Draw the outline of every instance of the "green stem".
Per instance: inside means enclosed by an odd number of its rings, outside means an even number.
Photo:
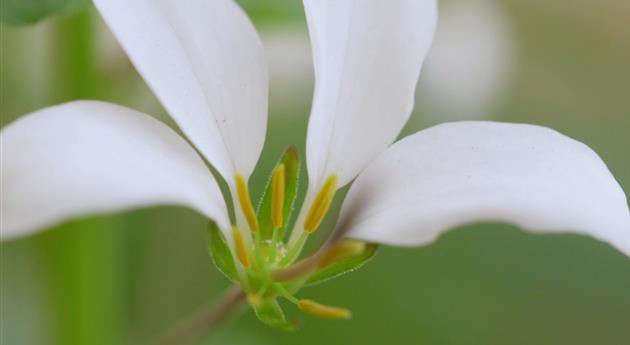
[[[101,89],[96,61],[95,33],[96,29],[93,20],[93,12],[88,7],[70,16],[58,19],[52,37],[55,50],[54,60],[50,86],[52,103],[65,102],[78,99],[94,98],[98,97]]]
[[[69,223],[44,234],[41,238],[51,283],[50,293],[53,295],[55,343],[61,345],[80,345],[84,344],[103,345],[120,343],[121,324],[125,321],[120,319],[122,293],[120,285],[121,247],[118,230],[120,222],[112,218],[98,218],[89,220]]]
[[[192,316],[176,324],[155,342],[156,345],[179,345],[190,344],[204,336],[208,336],[213,332],[224,322],[236,313],[245,300],[245,293],[237,286],[233,286],[217,303],[203,308]]]
[[[111,218],[97,218],[89,220],[74,222],[61,227],[42,236],[43,255],[50,274],[55,311],[54,318],[56,343],[66,345],[102,345],[117,344],[121,342],[122,314],[122,288],[120,283],[122,266],[120,220]],[[95,31],[92,10],[87,8],[70,16],[57,19],[52,35],[54,51],[50,83],[50,103],[56,103],[99,96],[98,70],[95,61],[94,35]]]

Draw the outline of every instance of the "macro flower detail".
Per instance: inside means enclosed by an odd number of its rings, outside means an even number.
[[[208,218],[211,256],[218,269],[246,293],[248,302],[262,321],[278,328],[293,329],[296,323],[287,319],[277,299],[284,299],[306,314],[329,319],[348,319],[350,310],[296,297],[301,289],[358,268],[372,258],[379,244],[414,246],[428,244],[444,232],[469,222],[502,221],[536,233],[578,233],[597,238],[630,256],[630,213],[624,192],[599,157],[586,146],[555,131],[534,125],[487,122],[451,122],[415,133],[393,144],[412,112],[415,87],[435,29],[437,14],[436,0],[303,0],[313,49],[316,83],[306,142],[308,185],[302,201],[297,197],[301,162],[296,147],[289,146],[271,172],[264,194],[257,203],[249,192],[249,180],[263,147],[266,132],[268,80],[263,48],[252,23],[233,0],[134,0],[95,0],[96,6],[138,70],[193,146],[164,124],[147,115],[124,107],[99,101],[77,101],[39,110],[14,122],[1,131],[2,239],[27,235],[70,218],[161,204],[189,206]],[[303,249],[311,234],[319,230],[339,189],[351,183],[339,217],[326,242],[313,255],[303,256]],[[226,182],[230,194],[224,196],[204,158]]]

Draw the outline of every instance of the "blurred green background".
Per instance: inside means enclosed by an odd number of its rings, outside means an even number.
[[[430,246],[413,249],[383,248],[373,261],[355,273],[301,292],[300,296],[352,309],[355,318],[346,322],[323,321],[304,316],[301,330],[287,333],[260,324],[249,310],[204,342],[210,344],[591,344],[625,345],[630,342],[630,260],[606,245],[578,235],[534,236],[502,224],[479,224],[452,231]],[[190,210],[169,206],[73,221],[34,236],[1,244],[1,344],[97,345],[142,343],[219,294],[229,285],[209,261],[204,219]],[[474,118],[533,123],[552,127],[589,145],[601,155],[626,191],[630,190],[630,1],[517,0],[491,1],[448,0],[440,3],[443,16],[463,3],[482,35],[489,35],[490,44],[475,46],[440,69],[459,71],[477,50],[497,53],[465,68],[493,80],[466,79],[458,94],[438,82],[421,84],[416,110],[404,133],[411,133],[443,119]],[[1,126],[20,116],[45,106],[79,98],[108,100],[150,113],[173,125],[90,5],[28,26],[1,26]],[[260,187],[282,149],[293,142],[303,150],[312,86],[312,75],[304,15],[299,1],[246,1],[240,1],[261,32],[269,55],[272,76],[269,129],[265,148],[252,184]],[[481,102],[457,103],[482,88],[488,89]],[[492,21],[479,16],[470,4],[489,7]],[[301,316],[287,305],[289,316]],[[440,96],[449,102],[440,105]]]

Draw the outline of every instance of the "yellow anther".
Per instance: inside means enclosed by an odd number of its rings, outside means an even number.
[[[286,169],[284,164],[280,164],[273,172],[272,181],[272,192],[271,215],[272,223],[274,228],[279,228],[283,226],[284,222],[284,213],[285,193],[286,173]]]
[[[303,299],[298,301],[298,308],[304,312],[321,318],[332,319],[348,319],[351,317],[351,313],[348,309],[330,306],[323,305],[308,299]]]
[[[237,227],[232,227],[232,235],[236,251],[237,256],[239,260],[245,268],[249,268],[251,265],[251,261],[249,256],[247,250],[243,237],[240,231]]]
[[[247,182],[241,174],[237,174],[235,178],[236,182],[236,186],[238,199],[242,210],[250,228],[251,232],[257,232],[259,228],[258,225],[258,221],[253,206],[249,192]]]
[[[315,198],[309,210],[304,223],[304,230],[308,233],[314,232],[318,227],[324,218],[329,208],[335,194],[338,180],[337,176],[333,174],[326,181]]]
[[[365,243],[360,241],[354,240],[344,240],[336,245],[328,251],[322,259],[318,263],[319,268],[323,268],[344,260],[350,258],[357,256],[364,252],[366,247]]]

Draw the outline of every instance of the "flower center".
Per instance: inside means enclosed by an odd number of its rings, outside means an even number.
[[[284,163],[279,163],[274,169],[266,192],[270,194],[267,198],[263,197],[260,209],[255,213],[246,181],[240,174],[235,176],[238,206],[248,228],[249,232],[244,232],[237,226],[233,226],[232,233],[233,247],[237,258],[244,269],[250,273],[247,277],[251,281],[269,280],[261,283],[267,288],[275,282],[287,280],[306,274],[317,265],[313,265],[292,275],[289,279],[279,278],[271,273],[287,267],[294,263],[300,255],[309,235],[317,230],[328,212],[336,191],[338,177],[332,174],[326,181],[310,204],[306,205],[308,210],[304,219],[299,218],[293,231],[300,231],[301,234],[296,242],[291,244],[284,241],[284,227],[287,222],[285,211],[285,204],[287,199],[287,184],[286,167]],[[260,223],[272,226],[266,231],[261,231]],[[330,261],[331,257],[327,256],[326,260]]]
[[[235,272],[229,278],[236,281],[247,294],[249,303],[262,321],[277,327],[287,328],[293,325],[286,320],[276,298],[280,297],[294,304],[303,312],[320,317],[332,319],[348,319],[351,313],[346,309],[327,306],[305,299],[301,300],[293,297],[302,287],[328,279],[358,267],[370,258],[375,251],[376,246],[357,241],[346,240],[321,248],[311,256],[298,261],[310,234],[318,229],[329,210],[337,189],[338,179],[334,173],[328,177],[315,195],[303,208],[297,217],[292,233],[297,231],[293,241],[286,241],[287,230],[296,198],[299,175],[299,164],[297,150],[291,147],[284,154],[272,172],[267,186],[257,208],[254,208],[246,179],[238,173],[235,177],[235,210],[237,221],[231,232],[231,244],[225,247],[224,259],[216,259],[219,255],[214,251],[221,251],[223,247],[211,244],[214,261],[222,272]]]

